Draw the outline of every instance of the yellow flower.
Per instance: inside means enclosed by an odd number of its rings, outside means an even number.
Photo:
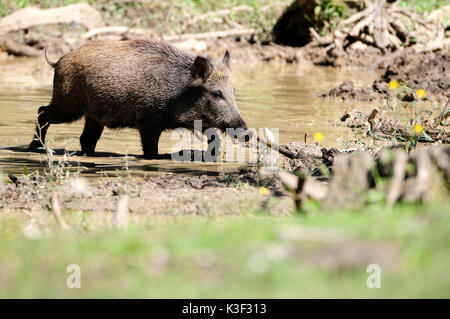
[[[419,99],[424,99],[426,97],[427,93],[426,91],[422,89],[418,89],[416,92],[417,95]]]
[[[420,124],[415,124],[414,126],[414,130],[416,134],[419,134],[423,132],[423,126]]]
[[[316,142],[320,142],[324,139],[324,135],[321,133],[315,133],[314,135],[314,139]]]
[[[265,187],[261,187],[260,186],[259,191],[262,196],[267,196],[269,194],[269,190]]]
[[[399,82],[394,80],[392,82],[391,80],[388,84],[389,89],[394,90],[398,88],[399,84]]]

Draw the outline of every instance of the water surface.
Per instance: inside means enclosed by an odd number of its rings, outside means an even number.
[[[315,132],[321,132],[325,135],[324,145],[332,143],[338,133],[331,123],[339,117],[352,104],[319,99],[317,95],[346,80],[354,80],[357,86],[369,86],[376,77],[375,73],[357,69],[340,69],[294,64],[259,63],[245,64],[238,63],[233,65],[233,85],[236,89],[236,99],[241,112],[249,127],[257,129],[263,127],[279,129],[279,142],[304,141],[306,132],[308,142],[312,142],[312,137]],[[38,106],[47,105],[51,100],[53,70],[47,66],[42,58],[20,58],[0,62],[0,170],[7,173],[21,173],[25,164],[29,171],[45,168],[44,154],[30,153],[25,150],[33,135]],[[117,130],[106,129],[96,147],[97,157],[88,157],[75,154],[68,159],[75,165],[79,165],[86,176],[102,176],[121,173],[126,164],[133,174],[144,175],[160,171],[179,172],[198,174],[206,173],[213,174],[237,169],[240,165],[236,163],[179,163],[168,160],[145,160],[135,156],[141,154],[139,136],[136,130],[129,129]],[[54,125],[49,128],[48,137],[51,147],[57,150],[54,160],[60,160],[65,149],[70,153],[80,150],[79,137],[83,128],[83,120],[74,123]],[[171,140],[171,133],[163,133],[159,146],[160,153],[170,153],[177,141]]]

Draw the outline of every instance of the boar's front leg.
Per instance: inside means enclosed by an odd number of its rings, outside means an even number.
[[[158,156],[158,146],[159,138],[162,132],[160,129],[146,127],[142,127],[139,131],[140,132],[142,148],[143,150],[143,157],[146,159],[156,159]]]
[[[95,154],[96,145],[102,133],[104,126],[99,123],[94,119],[86,115],[85,120],[85,124],[83,132],[80,137],[80,142],[82,150],[82,153],[92,156]]]

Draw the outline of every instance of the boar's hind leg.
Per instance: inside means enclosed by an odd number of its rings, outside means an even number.
[[[45,144],[45,137],[50,124],[57,124],[71,122],[81,118],[82,114],[79,108],[76,107],[72,108],[63,108],[58,106],[58,104],[53,104],[53,103],[48,106],[43,106],[39,108],[38,113],[38,119],[34,137],[30,144],[28,149],[34,151],[41,147]]]
[[[37,124],[35,129],[35,133],[33,139],[29,145],[28,149],[34,151],[35,151],[44,146],[46,133],[50,124],[49,122],[48,115],[48,106],[43,106],[38,109],[38,117]]]
[[[90,117],[86,116],[84,129],[82,134],[80,137],[80,141],[82,152],[92,157],[95,153],[95,148],[104,128],[104,126],[100,124],[95,120]]]

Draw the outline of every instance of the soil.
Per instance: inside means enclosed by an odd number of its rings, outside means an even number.
[[[51,208],[50,194],[56,189],[64,208],[71,211],[114,212],[121,197],[126,194],[130,197],[129,208],[132,213],[169,216],[188,215],[220,215],[246,213],[270,208],[271,214],[280,215],[294,213],[294,204],[289,193],[284,190],[276,173],[269,174],[258,171],[255,166],[241,169],[238,173],[220,174],[216,176],[163,173],[153,176],[134,176],[130,174],[111,178],[98,178],[90,179],[75,175],[69,178],[56,176],[56,182],[49,182],[47,177],[36,172],[30,175],[5,176],[0,183],[0,208],[4,211],[44,211]],[[300,155],[293,160],[281,155],[279,157],[279,167],[288,171],[307,170],[314,172],[321,163],[330,166],[337,151],[322,149],[316,144],[289,143],[282,146]]]
[[[274,194],[278,198],[277,203],[272,203],[270,208],[271,214],[285,214],[293,211],[293,203],[289,196],[282,196],[279,186],[274,183],[267,185],[269,192],[261,194],[253,176],[249,171],[233,176],[226,175],[218,177],[202,176],[190,176],[175,174],[165,174],[155,177],[140,178],[128,177],[91,180],[81,177],[65,179],[56,184],[48,182],[42,177],[34,178],[18,177],[17,183],[0,183],[0,205],[3,211],[21,211],[29,212],[47,210],[51,207],[50,195],[53,189],[57,190],[62,205],[66,211],[85,211],[103,213],[113,213],[116,209],[120,199],[124,194],[129,196],[129,210],[134,214],[143,214],[167,216],[190,215],[212,215],[217,216],[230,214],[237,215],[255,211],[264,207],[268,199]]]
[[[272,42],[255,42],[251,39],[246,38],[231,39],[220,39],[209,41],[206,45],[208,53],[211,53],[216,56],[222,56],[224,51],[227,49],[232,52],[233,60],[244,62],[257,62],[261,61],[268,62],[294,63],[299,62],[306,62],[306,60],[301,49],[292,47],[278,45]]]
[[[416,101],[420,98],[414,92],[419,89],[426,90],[427,96],[423,99],[426,101],[435,101],[444,106],[447,104],[450,98],[450,52],[442,50],[435,52],[431,52],[417,53],[413,50],[404,50],[401,54],[392,59],[389,63],[387,58],[381,62],[379,66],[384,70],[378,79],[374,81],[372,87],[366,88],[356,88],[351,81],[343,83],[319,96],[323,98],[337,98],[341,100],[377,101],[392,100],[397,97],[400,101],[409,102]],[[400,85],[399,89],[393,90],[389,90],[388,83],[391,81],[398,81]],[[400,88],[406,86],[412,90],[405,90]]]
[[[361,42],[356,42],[344,50],[331,49],[324,47],[319,47],[311,45],[307,45],[303,50],[305,59],[316,65],[320,65],[338,67],[360,67],[375,68],[385,55],[382,51],[377,48],[366,45]]]

